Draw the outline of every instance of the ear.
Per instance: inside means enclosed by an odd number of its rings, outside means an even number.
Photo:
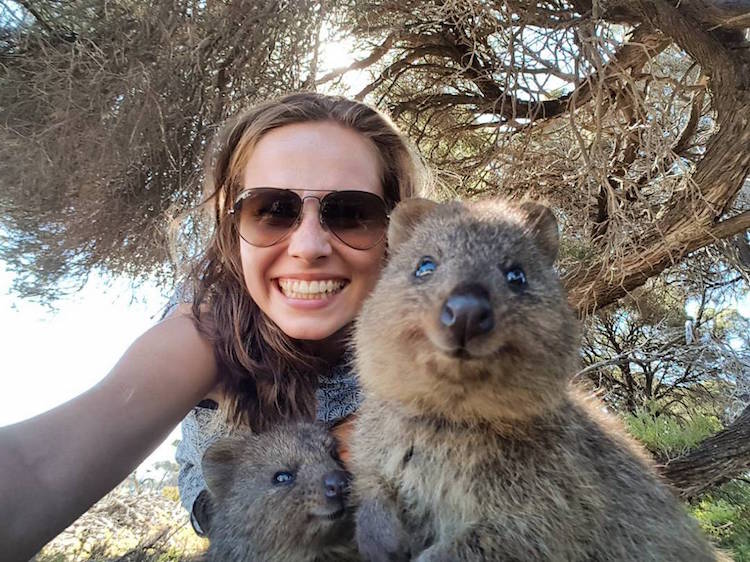
[[[239,463],[239,458],[243,449],[243,440],[235,437],[227,437],[219,440],[209,446],[202,459],[202,470],[208,490],[214,497],[221,498],[226,496],[232,484],[236,467]]]
[[[558,224],[556,219],[550,208],[542,204],[531,201],[527,201],[520,204],[520,208],[525,216],[526,225],[549,264],[553,263],[557,257],[559,246],[559,239]]]
[[[419,198],[410,198],[399,203],[391,214],[388,232],[388,246],[391,251],[410,238],[417,224],[419,224],[427,214],[439,205],[438,203],[427,199]]]

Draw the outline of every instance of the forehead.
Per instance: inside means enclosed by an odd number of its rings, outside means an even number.
[[[439,212],[431,215],[418,225],[413,235],[393,259],[390,266],[398,269],[413,268],[422,256],[431,255],[444,265],[450,263],[450,274],[463,278],[487,274],[491,271],[500,271],[503,267],[522,266],[527,274],[542,275],[546,277],[548,268],[541,258],[537,243],[524,219],[513,210],[506,211],[502,208],[488,212],[448,205]]]
[[[452,249],[459,254],[483,250],[509,250],[515,248],[520,250],[530,241],[524,224],[513,215],[500,212],[489,213],[460,206],[448,206],[419,225],[414,240],[418,246],[433,244],[447,250]]]
[[[242,176],[243,188],[262,187],[277,187],[298,190],[336,190],[353,189],[367,191],[383,196],[382,183],[383,167],[379,153],[371,140],[354,130],[334,122],[325,121],[285,125],[266,133],[258,142],[250,154]]]
[[[279,460],[287,461],[296,459],[300,460],[316,458],[320,456],[327,456],[332,446],[332,439],[322,428],[303,426],[282,426],[266,433],[250,437],[249,446],[252,456],[272,462]]]

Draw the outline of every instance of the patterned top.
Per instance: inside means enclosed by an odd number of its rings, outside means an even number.
[[[229,434],[229,429],[218,410],[198,405],[192,409],[181,424],[182,438],[176,450],[176,460],[179,464],[178,485],[182,504],[189,513],[193,514],[193,505],[197,497],[206,487],[201,467],[202,457],[208,447],[218,439]],[[317,393],[317,419],[330,428],[356,411],[361,403],[362,398],[356,375],[351,368],[351,357],[346,355],[343,360],[328,373],[319,377],[319,387]]]

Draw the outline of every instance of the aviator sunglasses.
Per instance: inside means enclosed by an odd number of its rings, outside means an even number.
[[[292,231],[301,221],[303,206],[306,199],[318,199],[320,224],[342,242],[353,249],[364,250],[372,248],[382,241],[386,232],[389,218],[387,205],[382,198],[370,192],[353,190],[332,191],[321,197],[313,196],[302,197],[294,191],[286,189],[267,187],[245,189],[238,196],[229,212],[234,218],[240,237],[252,246],[269,247],[279,242]],[[327,190],[304,190],[314,192]]]

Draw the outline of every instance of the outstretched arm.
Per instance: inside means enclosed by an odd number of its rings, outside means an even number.
[[[217,369],[211,345],[197,330],[189,313],[182,307],[179,311],[150,329],[133,343],[110,373],[93,388],[59,407],[26,421],[0,429],[0,542],[5,560],[24,562],[127,476],[169,433],[188,411],[217,384]]]

